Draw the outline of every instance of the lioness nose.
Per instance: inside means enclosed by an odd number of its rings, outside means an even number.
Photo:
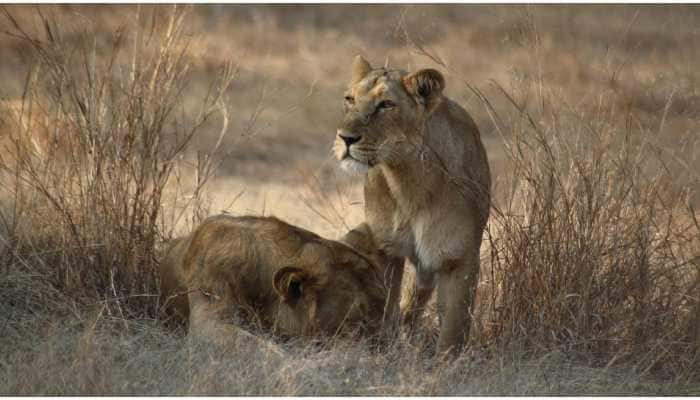
[[[338,130],[338,136],[344,141],[347,147],[350,147],[352,144],[357,142],[361,140],[362,136],[360,135],[356,135],[346,131],[342,131]]]

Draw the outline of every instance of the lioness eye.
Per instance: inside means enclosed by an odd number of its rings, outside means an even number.
[[[392,101],[388,100],[382,100],[377,106],[378,109],[389,109],[395,107],[395,105]]]
[[[354,104],[355,101],[354,97],[350,96],[351,95],[346,95],[344,98],[347,103],[350,104]]]

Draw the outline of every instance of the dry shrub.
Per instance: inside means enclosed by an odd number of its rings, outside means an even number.
[[[634,363],[643,372],[653,371],[680,375],[697,374],[699,363],[697,324],[700,288],[700,228],[689,199],[692,189],[678,183],[690,180],[697,188],[697,179],[680,156],[671,156],[659,146],[657,138],[663,131],[663,116],[655,131],[636,121],[634,114],[615,108],[612,93],[601,94],[600,108],[592,111],[570,107],[543,82],[534,79],[516,85],[510,90],[497,86],[510,103],[512,112],[491,110],[500,128],[509,165],[507,176],[499,179],[502,201],[492,212],[487,247],[490,251],[490,262],[482,269],[488,281],[484,288],[482,300],[483,321],[489,337],[504,341],[517,340],[539,349],[562,348],[593,356],[604,362],[626,361]]]
[[[3,211],[5,252],[14,271],[33,276],[72,298],[103,301],[106,315],[122,317],[155,317],[157,309],[156,268],[158,246],[170,237],[178,219],[183,217],[182,202],[195,203],[201,199],[202,188],[216,167],[214,154],[221,143],[221,138],[210,153],[197,153],[195,164],[196,182],[194,192],[185,200],[177,190],[177,198],[170,198],[168,188],[186,160],[185,154],[197,134],[215,122],[222,122],[221,136],[227,132],[228,112],[224,102],[224,93],[233,79],[234,71],[230,64],[224,65],[205,93],[192,93],[188,84],[191,60],[188,49],[191,39],[185,31],[185,11],[174,7],[138,11],[133,24],[120,28],[110,38],[100,37],[90,28],[70,28],[83,25],[78,17],[61,20],[38,9],[35,18],[41,28],[36,31],[3,9],[9,32],[22,43],[33,61],[22,99],[6,109],[2,116],[3,144],[0,166],[11,206]],[[185,112],[196,108],[182,104],[187,96],[200,96],[196,112]],[[12,295],[7,293],[5,302],[12,304]]]

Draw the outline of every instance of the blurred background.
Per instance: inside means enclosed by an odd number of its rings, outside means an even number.
[[[230,208],[232,212],[274,214],[334,238],[361,219],[359,181],[339,170],[329,151],[341,113],[341,96],[349,78],[351,60],[360,53],[373,64],[413,70],[423,67],[439,68],[447,78],[446,94],[463,105],[476,119],[489,154],[496,186],[504,166],[493,117],[470,86],[489,98],[496,112],[505,113],[506,101],[497,86],[522,92],[521,102],[531,107],[541,85],[566,108],[598,118],[594,113],[603,101],[612,101],[617,112],[634,114],[634,123],[659,131],[658,141],[683,151],[683,136],[696,128],[700,116],[697,62],[700,58],[700,47],[694,45],[700,37],[700,8],[692,5],[657,6],[609,5],[272,5],[223,5],[191,6],[184,30],[194,39],[188,50],[192,72],[188,88],[194,93],[206,91],[208,79],[227,58],[233,60],[239,70],[225,97],[233,110],[223,148],[225,154],[212,192],[213,210]],[[43,8],[44,13],[55,14],[63,23],[64,34],[78,37],[85,30],[96,32],[97,51],[109,52],[109,40],[120,27],[129,32],[137,23],[148,27],[150,16],[169,12],[173,6],[83,5]],[[32,59],[26,43],[7,35],[2,35],[1,95],[9,100],[19,98]],[[7,10],[29,27],[40,28],[34,6],[7,6]],[[196,138],[195,146],[205,149],[217,140],[219,127],[214,123]],[[328,196],[329,204],[318,204],[316,196]],[[421,48],[437,59],[442,65],[421,52]]]

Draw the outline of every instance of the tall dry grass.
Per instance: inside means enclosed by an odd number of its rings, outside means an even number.
[[[185,109],[183,100],[192,94],[188,87],[192,59],[187,51],[191,39],[185,29],[186,10],[173,8],[135,14],[136,24],[116,30],[110,38],[100,38],[88,28],[79,28],[38,8],[35,18],[40,30],[23,25],[6,9],[2,16],[11,28],[7,33],[29,45],[33,62],[27,77],[22,100],[6,110],[3,120],[6,135],[0,169],[7,184],[5,196],[10,199],[10,206],[2,210],[6,261],[22,273],[41,278],[54,290],[88,302],[99,302],[105,314],[122,318],[157,317],[157,262],[160,245],[170,237],[179,219],[188,218],[183,209],[188,205],[195,223],[199,215],[203,186],[214,171],[221,140],[227,131],[228,109],[223,97],[234,76],[233,64],[223,65],[194,109]],[[199,152],[193,161],[187,152],[203,126],[214,122],[222,124],[220,139],[209,152]],[[168,190],[186,164],[192,162],[197,184],[186,199],[181,192]],[[3,297],[12,305],[18,292],[3,291]]]
[[[543,348],[561,347],[597,358],[603,363],[630,362],[642,370],[660,372],[668,376],[697,375],[700,365],[697,330],[700,295],[700,226],[688,197],[697,187],[697,176],[692,187],[683,185],[684,162],[663,152],[656,142],[655,133],[636,124],[633,117],[602,101],[600,110],[590,113],[566,107],[545,90],[534,109],[527,109],[519,98],[504,90],[514,109],[504,126],[509,136],[504,142],[511,169],[501,183],[505,201],[497,207],[491,220],[488,245],[489,251],[490,307],[486,321],[489,337],[498,340],[523,340],[530,345]]]
[[[700,184],[700,178],[691,166],[696,153],[673,150],[659,140],[666,133],[665,118],[674,100],[671,94],[656,121],[642,123],[632,110],[619,107],[619,95],[612,89],[598,93],[597,108],[571,106],[541,75],[533,74],[513,81],[509,87],[492,83],[507,108],[498,110],[479,92],[501,136],[508,167],[498,183],[500,200],[494,205],[485,247],[490,255],[482,273],[486,276],[482,298],[482,333],[487,341],[516,341],[537,349],[560,349],[589,358],[600,365],[624,364],[643,374],[652,373],[671,379],[698,379],[700,371],[700,338],[698,330],[700,315],[700,225],[692,201]],[[696,131],[677,138],[693,149],[700,143]],[[536,36],[531,54],[538,56]]]

